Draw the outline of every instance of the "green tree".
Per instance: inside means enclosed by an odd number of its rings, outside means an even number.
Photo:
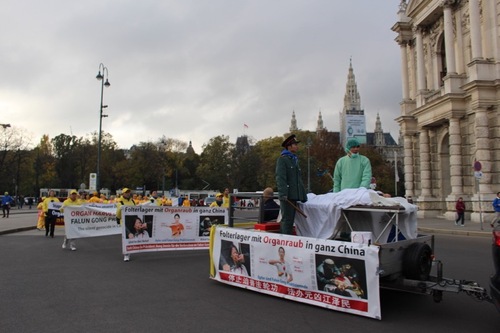
[[[54,151],[55,158],[56,160],[55,167],[58,177],[58,186],[62,188],[78,188],[78,184],[76,182],[76,165],[75,152],[80,140],[76,136],[72,136],[61,134],[51,140]]]
[[[252,139],[246,136],[242,136],[238,138],[231,154],[232,158],[232,162],[230,167],[227,187],[240,190],[245,192],[261,190],[257,183],[257,179],[259,172],[259,163],[258,156],[255,150],[251,145]]]
[[[395,181],[394,177],[394,170],[393,165],[384,159],[384,158],[376,148],[363,146],[360,150],[360,154],[362,154],[369,158],[371,163],[372,169],[372,174],[376,181],[377,190],[390,194],[394,196],[394,185]]]
[[[59,187],[57,174],[56,169],[56,159],[53,153],[53,149],[48,135],[43,135],[39,143],[35,149],[35,160],[34,164],[35,170],[35,184],[38,192],[40,188],[55,188]]]
[[[25,164],[30,162],[29,161],[30,154],[28,148],[31,143],[31,137],[22,129],[14,127],[6,127],[4,128],[0,128],[0,184],[2,192],[7,191],[14,195],[19,192],[16,190],[23,188],[23,190],[30,188],[30,179],[25,177],[24,168]]]
[[[258,165],[255,172],[257,175],[257,183],[259,188],[262,189],[267,187],[271,187],[277,191],[275,175],[277,158],[278,158],[282,149],[281,144],[283,141],[283,137],[275,137],[267,138],[259,141],[255,144],[254,149],[255,153],[257,156]]]
[[[130,158],[128,161],[129,166],[128,171],[129,186],[134,187],[140,187],[144,186],[148,189],[152,189],[156,190],[158,187],[158,180],[162,178],[162,172],[164,169],[162,153],[154,143],[150,142],[143,142],[133,146],[130,151]]]
[[[221,135],[210,139],[208,143],[203,146],[203,151],[200,156],[200,163],[197,169],[196,173],[201,179],[209,184],[210,189],[215,189],[220,190],[225,188],[231,183],[230,178],[233,159],[234,144],[230,143],[228,136]]]

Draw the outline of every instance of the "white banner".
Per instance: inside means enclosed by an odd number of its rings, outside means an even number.
[[[379,280],[377,269],[379,265],[378,255],[379,247],[361,244],[292,236],[224,227],[212,228],[214,234],[211,243],[211,278],[224,283],[243,288],[335,310],[373,318],[381,319],[379,288]]]
[[[119,234],[122,232],[121,227],[116,221],[116,204],[86,204],[79,206],[64,206],[64,216],[66,237],[71,239],[75,238],[79,238],[103,236]]]
[[[226,224],[228,220],[228,211],[226,208],[214,207],[180,207],[158,206],[122,206],[122,249],[124,254],[129,253],[174,250],[203,249],[208,249],[209,245],[210,232],[212,225],[222,224]]]

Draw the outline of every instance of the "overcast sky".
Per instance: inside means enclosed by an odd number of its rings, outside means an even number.
[[[233,143],[239,135],[245,134],[257,140],[283,135],[289,130],[292,111],[296,113],[298,127],[303,130],[315,130],[320,109],[326,127],[334,132],[339,130],[339,113],[342,109],[350,57],[367,120],[367,132],[374,132],[376,114],[380,113],[383,129],[397,139],[400,130],[394,119],[400,115],[399,103],[401,99],[400,52],[391,28],[396,21],[400,0],[93,0],[79,1],[57,0],[2,0],[0,17],[0,123],[8,123],[29,133],[34,147],[44,133],[52,138],[62,133],[85,136],[98,130],[101,83],[95,79],[101,62],[107,67],[111,86],[104,90],[105,115],[102,130],[110,133],[121,148],[127,148],[142,141],[154,141],[163,136],[193,143],[196,152],[214,136],[227,135]]]

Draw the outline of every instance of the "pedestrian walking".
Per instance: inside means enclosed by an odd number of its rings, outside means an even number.
[[[57,217],[54,213],[54,209],[52,209],[50,203],[59,202],[61,201],[56,197],[55,196],[55,191],[50,189],[48,197],[43,201],[43,210],[45,218],[45,236],[47,237],[50,235],[51,238],[54,238],[54,234],[56,221]]]
[[[10,213],[10,207],[14,200],[9,194],[8,192],[5,192],[3,197],[2,198],[1,202],[3,214],[3,218],[8,218]]]
[[[496,197],[493,201],[492,204],[495,211],[495,218],[491,221],[490,226],[493,227],[494,227],[495,223],[498,223],[500,220],[500,192],[497,192],[497,196]]]
[[[456,203],[456,207],[457,218],[455,222],[455,225],[459,225],[460,220],[461,222],[460,226],[464,227],[464,222],[465,208],[465,204],[462,197],[459,197]]]

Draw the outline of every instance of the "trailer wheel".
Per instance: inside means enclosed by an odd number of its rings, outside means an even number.
[[[431,270],[432,262],[432,251],[429,245],[424,243],[413,243],[405,250],[403,264],[403,273],[406,279],[410,279],[424,281],[428,279]]]
[[[443,291],[437,290],[433,290],[433,292],[432,293],[434,302],[438,303],[442,301],[443,295]]]

